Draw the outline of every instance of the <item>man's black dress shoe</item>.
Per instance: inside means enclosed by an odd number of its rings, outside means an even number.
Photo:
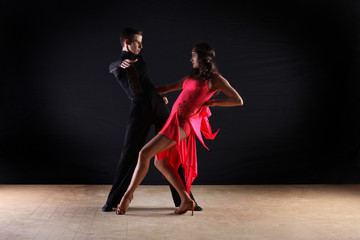
[[[113,210],[113,208],[116,208],[112,206],[111,206],[107,203],[102,207],[102,211],[105,212],[109,212]]]
[[[203,208],[201,207],[196,203],[196,205],[194,209],[194,211],[203,211]]]

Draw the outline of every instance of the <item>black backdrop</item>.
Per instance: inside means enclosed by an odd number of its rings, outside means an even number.
[[[219,1],[215,3],[195,1],[50,1],[12,1],[1,2],[1,113],[0,183],[111,183],[115,167],[120,155],[129,108],[129,101],[113,76],[108,73],[108,65],[120,55],[119,34],[124,27],[131,26],[144,30],[144,48],[141,53],[147,62],[151,78],[156,85],[172,82],[187,74],[190,69],[190,55],[193,44],[200,41],[209,41],[218,52],[215,59],[220,71],[240,93],[245,103],[244,107],[224,108],[218,107],[212,108],[213,115],[210,120],[214,130],[221,129],[214,141],[206,141],[211,151],[204,150],[198,141],[199,175],[194,184],[263,184],[286,183],[360,183],[359,124],[359,24],[360,4],[355,1]],[[165,181],[152,165],[144,183],[161,185]],[[179,92],[168,94],[170,109]]]

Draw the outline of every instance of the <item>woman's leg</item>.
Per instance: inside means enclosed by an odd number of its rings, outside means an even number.
[[[142,181],[146,175],[148,170],[151,158],[157,154],[175,145],[175,141],[161,134],[157,134],[154,138],[147,143],[141,150],[139,154],[138,162],[135,170],[130,184],[119,205],[117,213],[121,214],[125,213],[128,206],[132,198],[133,194],[138,186]],[[178,192],[182,201],[182,202],[186,200],[191,199],[187,193],[183,184],[180,177],[176,171],[165,168],[163,174],[167,179],[174,187]],[[180,128],[180,141],[186,138],[185,132]]]
[[[159,160],[155,159],[157,158],[155,156],[154,163],[154,164],[158,169],[165,177],[176,190],[178,193],[180,197],[181,202],[192,200],[188,193],[187,194],[186,188],[178,172],[175,168],[171,166],[169,162],[170,158],[166,158]],[[180,127],[180,140],[182,140],[186,138],[186,133]]]
[[[193,211],[196,205],[196,204],[188,194],[185,186],[178,171],[172,166],[171,166],[169,162],[170,158],[160,159],[162,160],[157,160],[155,156],[154,165],[161,171],[166,178],[176,190],[178,193],[180,197],[181,202],[179,208],[174,212],[177,214],[183,214],[187,212],[188,210],[192,210]]]
[[[175,189],[179,195],[181,203],[185,201],[187,201],[192,200],[188,193],[187,194],[186,188],[178,172],[174,167],[170,165],[169,160],[169,158],[165,158],[160,160],[157,160],[155,156],[154,163],[154,164],[157,168],[165,177],[168,181]]]

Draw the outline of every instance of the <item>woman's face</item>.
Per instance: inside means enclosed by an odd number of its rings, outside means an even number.
[[[192,51],[192,55],[190,60],[193,66],[193,68],[199,68],[198,54],[194,51]]]

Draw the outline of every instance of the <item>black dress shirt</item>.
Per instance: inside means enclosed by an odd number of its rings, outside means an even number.
[[[129,97],[129,98],[133,100],[142,99],[147,98],[157,92],[149,77],[147,71],[146,65],[141,55],[136,55],[130,52],[122,51],[120,59],[110,64],[109,68],[109,72],[114,74],[119,83]],[[129,59],[133,60],[138,59],[136,62],[132,63],[128,68],[124,69],[120,67],[121,64],[124,59]]]

